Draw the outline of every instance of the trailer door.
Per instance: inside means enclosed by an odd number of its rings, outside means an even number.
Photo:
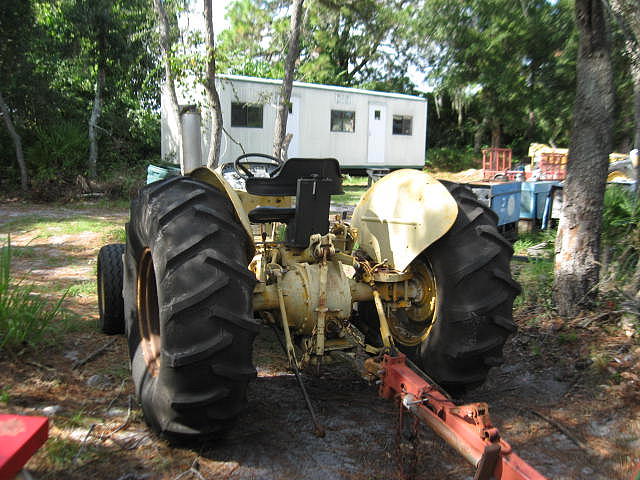
[[[369,104],[368,131],[368,147],[367,162],[370,164],[383,164],[385,160],[386,123],[386,106],[381,104]]]

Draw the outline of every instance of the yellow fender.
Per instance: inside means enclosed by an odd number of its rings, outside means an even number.
[[[403,271],[426,248],[446,233],[454,223],[458,212],[457,202],[443,185],[427,173],[406,169],[402,169],[385,176],[373,185],[362,197],[353,214],[352,225],[358,229],[358,241],[360,246],[374,261],[379,263],[386,260],[391,267]]]

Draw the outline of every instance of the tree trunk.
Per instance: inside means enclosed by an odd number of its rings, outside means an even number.
[[[502,135],[501,126],[499,123],[495,123],[492,127],[491,132],[491,147],[494,148],[500,148],[502,142],[501,139]]]
[[[212,0],[204,0],[204,10],[206,29],[207,67],[207,76],[204,83],[210,110],[211,117],[210,146],[207,158],[207,165],[211,168],[217,167],[219,160],[223,123],[220,100],[215,84],[215,74],[216,70],[214,34],[212,18]]]
[[[287,158],[287,152],[283,148],[284,141],[286,133],[286,128],[296,62],[299,56],[300,50],[299,42],[303,9],[303,0],[293,0],[290,27],[291,27],[288,45],[288,49],[284,67],[284,76],[281,88],[276,114],[273,149],[273,156],[282,159]]]
[[[16,154],[16,159],[20,170],[21,178],[21,188],[23,192],[26,192],[28,188],[28,176],[25,162],[23,154],[21,138],[15,129],[10,114],[9,109],[1,93],[0,94],[0,111],[3,117],[8,131],[13,140]]]
[[[177,150],[176,155],[178,159],[181,159],[181,147],[182,143],[181,138],[182,132],[179,106],[175,86],[175,81],[171,67],[170,61],[171,55],[171,46],[172,42],[169,34],[170,28],[169,19],[163,4],[163,0],[153,0],[155,13],[157,17],[160,36],[160,43],[165,72],[165,82],[163,86],[169,97],[170,106],[170,110],[173,117],[173,127],[176,133]]]
[[[576,0],[575,11],[579,35],[579,47],[577,63],[577,87],[564,193],[563,209],[561,215],[556,243],[554,298],[559,314],[563,316],[575,315],[581,308],[590,306],[596,293],[595,288],[599,279],[599,245],[604,194],[608,165],[608,156],[611,150],[614,94],[609,40],[605,14],[601,0]]]
[[[480,153],[482,147],[482,143],[485,135],[486,129],[488,122],[488,118],[484,117],[477,127],[476,131],[474,135],[474,152],[478,154]]]
[[[90,178],[95,178],[97,174],[97,164],[98,152],[97,133],[98,121],[101,115],[102,107],[102,91],[105,79],[105,73],[103,67],[98,67],[95,89],[94,101],[91,115],[89,121],[89,131],[88,129],[89,145],[88,174]]]

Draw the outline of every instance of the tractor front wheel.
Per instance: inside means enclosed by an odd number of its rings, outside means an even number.
[[[255,276],[248,270],[250,238],[236,217],[233,206],[226,196],[208,184],[186,177],[175,177],[148,185],[132,203],[130,221],[127,226],[124,281],[126,325],[134,384],[147,422],[157,432],[173,440],[194,440],[221,436],[229,429],[245,406],[248,381],[257,374],[252,364],[252,345],[259,326],[252,317],[252,298]]]

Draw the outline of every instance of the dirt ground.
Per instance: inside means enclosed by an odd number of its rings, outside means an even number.
[[[249,407],[227,439],[218,442],[180,448],[172,447],[149,432],[136,405],[129,377],[125,338],[104,336],[94,331],[97,314],[95,290],[67,297],[63,306],[76,314],[73,328],[38,349],[29,347],[11,355],[0,351],[0,412],[50,416],[50,439],[26,466],[36,479],[81,479],[92,478],[122,480],[149,479],[293,479],[328,480],[442,478],[473,479],[473,469],[454,451],[427,429],[418,428],[413,440],[397,433],[397,407],[377,397],[375,386],[368,385],[350,362],[327,365],[319,377],[305,375],[305,382],[327,432],[326,438],[316,438],[303,399],[272,332],[265,327],[254,345],[258,376],[249,389]],[[520,331],[506,343],[505,364],[492,370],[487,384],[466,394],[466,401],[487,401],[492,406],[492,419],[516,452],[547,477],[557,479],[629,479],[640,456],[640,349],[637,337],[628,337],[619,325],[619,314],[604,305],[602,311],[562,323],[538,307],[515,312]],[[40,237],[24,226],[12,233],[12,245],[33,247],[36,253],[14,259],[14,274],[40,284],[56,281],[61,285],[93,282],[96,253],[104,241],[104,233],[85,231]],[[0,202],[0,229],[19,217],[33,215],[57,220],[80,215],[120,225],[126,221],[126,212],[87,205],[56,207]],[[103,353],[74,369],[74,364],[106,346]],[[57,255],[70,261],[51,262]]]

